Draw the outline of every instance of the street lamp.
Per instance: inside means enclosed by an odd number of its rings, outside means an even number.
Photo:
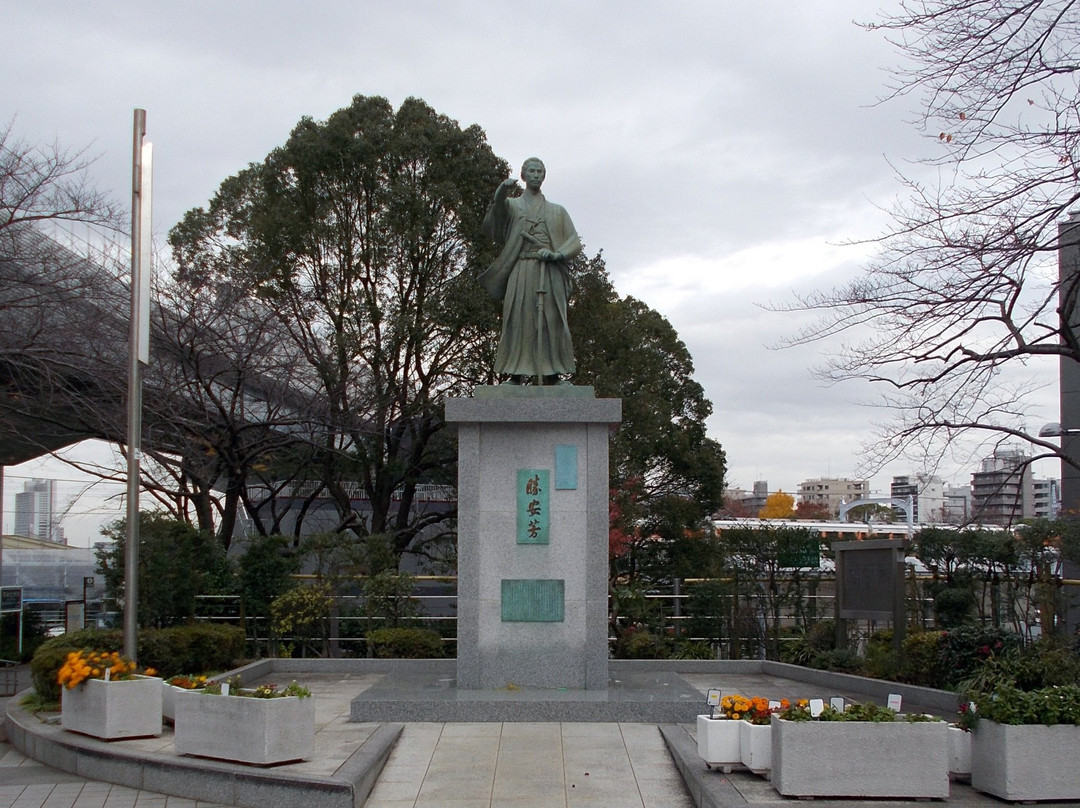
[[[1038,436],[1042,438],[1068,436],[1080,434],[1080,429],[1064,429],[1061,424],[1056,422],[1052,422],[1044,425],[1039,431]]]

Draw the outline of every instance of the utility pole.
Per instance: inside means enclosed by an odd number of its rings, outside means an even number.
[[[124,655],[133,660],[137,659],[138,599],[139,507],[142,413],[142,369],[149,361],[149,332],[152,225],[151,207],[152,191],[152,143],[145,142],[146,111],[137,108],[134,112],[133,141],[131,262],[131,314],[129,338],[128,432],[127,437],[127,502],[124,601]]]

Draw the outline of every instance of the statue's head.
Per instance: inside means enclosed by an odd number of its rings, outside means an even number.
[[[536,187],[542,184],[546,175],[546,168],[542,160],[537,157],[530,157],[522,164],[520,176],[522,180],[528,185],[535,183]]]

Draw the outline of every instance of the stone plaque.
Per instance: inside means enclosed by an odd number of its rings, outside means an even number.
[[[501,583],[501,618],[503,622],[564,622],[564,609],[565,585],[563,580],[504,579]]]

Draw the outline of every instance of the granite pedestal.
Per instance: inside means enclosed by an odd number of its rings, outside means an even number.
[[[611,429],[621,421],[621,400],[595,398],[591,387],[565,386],[477,387],[473,398],[457,398],[446,401],[446,420],[457,428],[459,444],[458,523],[458,635],[457,688],[482,689],[513,687],[607,689],[608,683],[607,613],[608,525],[608,442]]]

